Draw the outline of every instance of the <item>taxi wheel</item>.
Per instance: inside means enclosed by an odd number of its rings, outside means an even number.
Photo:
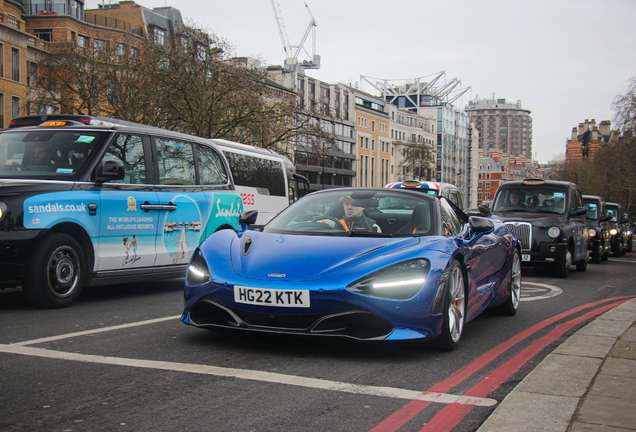
[[[445,283],[445,288],[446,292],[444,304],[444,313],[442,325],[442,331],[439,337],[433,341],[433,346],[437,349],[443,351],[451,351],[455,349],[461,337],[465,321],[466,293],[466,288],[463,271],[458,261],[453,260],[450,267],[450,273],[448,278]]]
[[[596,249],[592,251],[591,262],[595,264],[597,264],[601,263],[601,261],[602,255],[600,250]]]
[[[521,287],[521,262],[518,251],[515,251],[511,269],[511,273],[510,294],[505,302],[501,305],[496,307],[496,312],[503,315],[512,316],[516,314],[520,303]]]
[[[632,252],[633,250],[632,239],[628,239],[627,250],[627,252]]]
[[[72,237],[63,233],[52,233],[45,236],[35,248],[23,283],[23,291],[27,299],[33,306],[45,308],[60,308],[70,306],[79,296],[84,284],[86,269],[86,260],[80,244]]]

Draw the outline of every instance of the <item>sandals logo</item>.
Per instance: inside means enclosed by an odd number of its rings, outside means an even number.
[[[217,210],[216,217],[238,217],[240,214],[240,210],[238,207],[238,205],[236,209],[234,207],[234,203],[231,203],[230,207],[229,209],[225,208],[221,208],[221,199],[218,199],[216,203],[217,206]]]
[[[130,196],[127,199],[127,204],[128,206],[127,211],[137,211],[136,203],[136,199],[134,197]]]

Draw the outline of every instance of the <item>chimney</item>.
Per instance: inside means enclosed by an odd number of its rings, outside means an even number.
[[[599,133],[598,128],[595,126],[593,126],[592,133],[592,137],[591,142],[597,142],[599,141],[598,137]]]
[[[604,136],[606,136],[610,135],[611,131],[611,123],[609,120],[605,120],[600,122],[599,127],[599,133]]]
[[[572,128],[571,140],[573,141],[577,141],[577,128],[575,127]]]
[[[588,130],[587,127],[588,126],[587,124],[588,120],[586,119],[584,123],[579,123],[578,131],[578,135],[582,135]]]

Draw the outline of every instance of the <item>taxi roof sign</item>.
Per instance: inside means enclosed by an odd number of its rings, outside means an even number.
[[[526,185],[539,185],[546,184],[545,180],[541,179],[537,179],[530,178],[522,180],[524,181],[521,182]]]
[[[65,126],[69,124],[69,122],[65,121],[47,121],[42,123],[38,126],[47,127],[60,127]]]

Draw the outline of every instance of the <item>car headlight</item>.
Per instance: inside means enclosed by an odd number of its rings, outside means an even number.
[[[428,275],[430,268],[430,262],[425,259],[414,259],[390,266],[370,274],[358,280],[347,286],[347,290],[359,294],[380,298],[394,300],[405,300],[411,298],[417,294],[424,284]]]
[[[557,238],[560,234],[560,230],[558,227],[554,226],[548,229],[548,236],[551,238]]]
[[[201,285],[211,280],[211,278],[208,266],[202,253],[198,247],[193,254],[190,262],[188,268],[186,275],[186,284],[189,286],[196,286]]]
[[[5,202],[0,201],[0,220],[2,220],[3,215],[6,214],[7,210],[7,206]]]
[[[613,229],[610,230],[610,233],[612,236],[617,235],[618,231],[618,230],[613,228]]]
[[[595,237],[597,235],[597,231],[594,229],[589,229],[589,237]]]
[[[630,229],[628,232],[627,230],[627,235],[630,236],[632,235],[632,231]],[[0,217],[1,219],[1,214]]]

